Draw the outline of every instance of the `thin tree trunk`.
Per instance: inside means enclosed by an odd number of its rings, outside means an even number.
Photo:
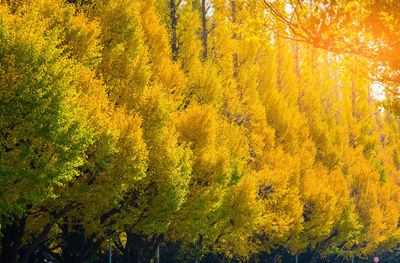
[[[201,5],[202,13],[202,35],[203,53],[203,59],[206,60],[208,55],[207,44],[207,39],[208,35],[207,28],[207,19],[206,14],[207,16],[206,4],[206,0],[202,0],[202,7]]]
[[[280,37],[277,33],[276,37],[277,49],[277,87],[280,92],[282,89],[282,73],[281,75],[282,67],[282,61],[281,48]]]
[[[295,45],[295,54],[294,52],[295,60],[295,73],[298,79],[302,78],[301,77],[300,73],[299,56],[299,45],[297,42]]]
[[[237,12],[236,8],[236,4],[235,0],[231,0],[232,16],[232,23],[235,24],[236,24],[236,12]],[[233,55],[234,69],[234,77],[237,78],[238,74],[238,70],[237,72],[238,66],[238,56],[236,51]],[[237,39],[236,29],[235,28],[232,37],[232,39]]]
[[[355,117],[355,108],[356,96],[355,85],[353,77],[351,79],[351,84],[352,100],[352,116]]]
[[[176,30],[177,26],[177,6],[175,2],[175,0],[170,0],[169,5],[170,8],[171,30],[172,31],[171,42],[172,58],[175,62],[177,60],[178,54],[178,47]]]

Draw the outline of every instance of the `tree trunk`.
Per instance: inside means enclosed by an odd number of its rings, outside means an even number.
[[[203,29],[202,35],[203,53],[203,59],[206,60],[208,55],[207,46],[207,39],[208,35],[207,28],[207,19],[206,14],[207,16],[206,5],[206,0],[202,0],[202,7],[201,5],[202,11],[202,31]]]
[[[85,236],[85,230],[80,224],[71,225],[73,226],[65,225],[59,226],[63,232],[63,238],[64,242],[62,248],[62,256],[63,260],[67,263],[80,262],[87,262],[91,260],[96,252],[100,251],[100,246],[104,239],[98,239],[97,238],[95,242],[94,236]]]
[[[354,79],[355,78],[351,77],[351,84],[352,100],[352,114],[354,118],[356,114],[355,110],[356,98],[356,93]]]
[[[31,258],[33,251],[38,248],[38,247],[43,241],[47,236],[51,229],[53,225],[54,224],[49,224],[45,226],[41,234],[35,239],[33,241],[30,245],[24,252],[21,259],[21,263],[28,263]]]
[[[299,81],[301,78],[300,70],[299,55],[299,45],[300,44],[296,43],[294,49],[295,53],[294,51],[295,63],[295,73]]]
[[[3,237],[2,238],[2,251],[1,260],[2,262],[13,263],[17,262],[19,259],[19,251],[23,235],[24,235],[26,220],[26,215],[21,219],[15,216],[13,223],[5,226],[2,230]]]
[[[279,91],[282,91],[282,75],[281,73],[282,65],[281,42],[280,37],[277,33],[276,37],[276,41],[277,45],[276,44],[277,50],[277,87]]]
[[[156,249],[160,242],[161,238],[155,235],[150,237],[150,236],[141,235],[132,233],[127,233],[127,239],[125,248],[125,252],[123,256],[123,263],[146,263],[150,261],[155,258]]]
[[[172,32],[170,33],[172,34],[171,38],[171,42],[172,58],[175,62],[177,60],[178,54],[177,33],[176,35],[177,21],[177,7],[175,1],[176,0],[170,0],[169,5],[170,9],[171,29]]]
[[[231,3],[232,15],[232,23],[235,25],[237,21],[236,20],[237,11],[236,8],[236,4],[235,0],[231,0],[230,3]],[[237,70],[239,65],[238,64],[238,55],[236,51],[233,55],[234,71],[234,77],[237,78],[238,76],[238,70]],[[236,30],[235,28],[232,37],[232,39],[237,39],[237,35]]]

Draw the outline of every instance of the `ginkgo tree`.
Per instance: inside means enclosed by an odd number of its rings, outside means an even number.
[[[3,250],[2,260],[6,262],[14,262],[17,258],[17,252],[23,236],[27,216],[34,205],[40,204],[45,198],[54,198],[56,193],[55,189],[60,185],[67,183],[78,174],[78,168],[84,161],[84,150],[91,142],[92,133],[84,117],[84,112],[79,104],[78,95],[73,82],[77,75],[73,61],[62,54],[62,49],[58,48],[60,42],[57,30],[46,30],[46,22],[32,19],[33,13],[23,16],[12,14],[10,9],[2,4],[1,9],[2,22],[1,31],[1,118],[1,204],[2,246]]]

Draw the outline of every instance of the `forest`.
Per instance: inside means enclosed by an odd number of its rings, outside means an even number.
[[[396,0],[65,0],[0,0],[0,262],[7,263],[85,263],[108,262],[110,247],[112,263],[182,263],[249,262],[253,263],[372,262],[373,256],[379,256],[382,262],[400,262],[400,3]]]

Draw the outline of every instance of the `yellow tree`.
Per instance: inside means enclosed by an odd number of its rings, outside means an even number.
[[[53,29],[46,30],[46,21],[34,18],[39,15],[36,10],[26,13],[14,8],[12,15],[8,6],[1,4],[1,11],[2,22],[1,31],[1,73],[2,77],[1,106],[2,116],[1,120],[2,140],[1,158],[2,190],[1,198],[2,250],[3,261],[10,262],[23,259],[19,250],[25,229],[26,220],[33,206],[40,204],[46,198],[55,199],[59,185],[68,184],[78,173],[78,167],[84,162],[84,150],[91,142],[92,133],[88,128],[85,118],[85,113],[79,102],[75,80],[77,76],[75,62],[63,54],[63,50],[59,47],[61,42],[58,31]]]

